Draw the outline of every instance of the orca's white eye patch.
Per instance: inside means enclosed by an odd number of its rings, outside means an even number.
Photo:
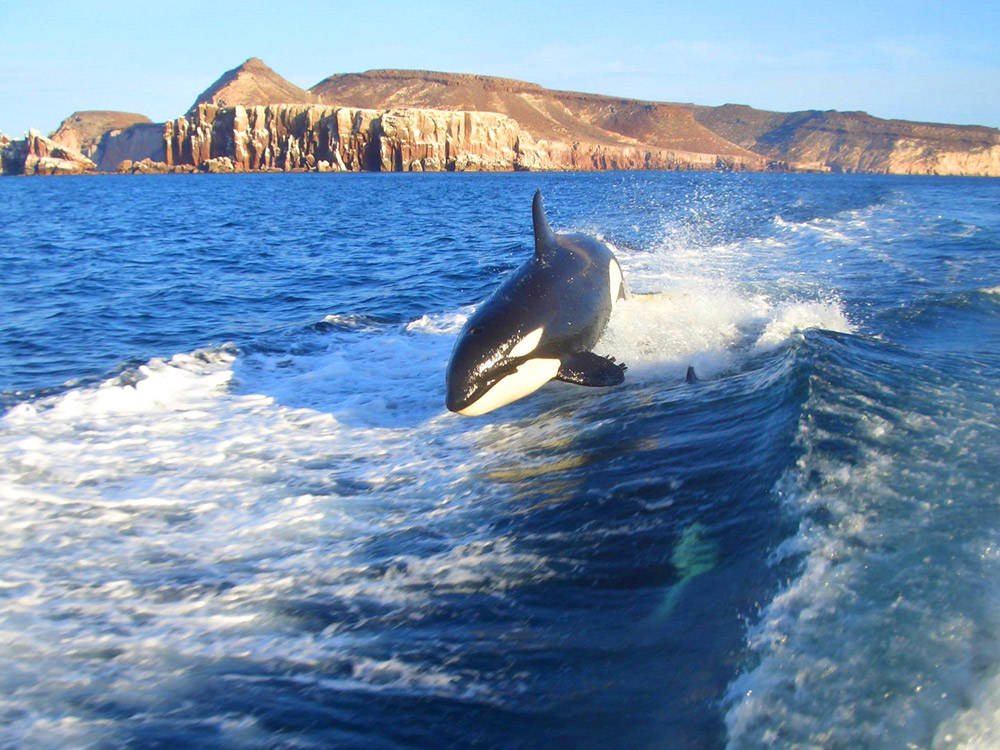
[[[518,342],[510,351],[508,357],[515,358],[525,356],[529,354],[536,349],[545,329],[540,327],[529,333]]]

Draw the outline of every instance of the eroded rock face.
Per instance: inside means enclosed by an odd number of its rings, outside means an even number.
[[[713,155],[735,164],[757,164],[760,156],[721,137],[697,121],[689,110],[682,105],[642,101],[599,95],[550,90],[533,83],[486,76],[409,70],[376,70],[364,73],[335,75],[324,80],[309,90],[323,103],[371,108],[383,111],[421,109],[503,114],[512,119],[535,140],[566,146],[555,149],[563,153],[574,147],[582,167],[591,168],[591,153],[596,154],[597,163],[604,159],[642,166],[647,152],[651,160],[688,165],[715,164],[715,158],[689,158],[687,154]]]
[[[125,160],[136,162],[147,160],[153,162],[165,162],[165,150],[162,124],[148,123],[138,123],[124,129],[111,130],[104,133],[95,150],[94,159],[97,163],[97,170],[104,172],[112,172],[118,170],[118,165]]]
[[[163,130],[167,165],[188,164],[207,171],[226,167],[215,160],[227,158],[235,171],[478,171],[645,169],[765,169],[765,158],[649,148],[641,144],[623,145],[537,139],[509,116],[490,112],[411,109],[374,110],[320,105],[285,105],[222,107],[200,103],[191,115],[166,123]]]
[[[26,145],[25,141],[15,141],[5,134],[0,131],[0,174],[4,175],[11,174],[19,174],[23,173],[23,166],[25,157]]]
[[[59,144],[32,129],[28,131],[24,140],[14,141],[4,136],[0,140],[0,162],[3,174],[51,175],[56,174],[80,174],[94,169],[96,165],[91,160],[74,150]]]
[[[75,112],[61,122],[59,128],[48,136],[56,143],[78,152],[100,164],[99,148],[106,135],[113,131],[120,132],[139,124],[156,127],[148,117],[133,113],[99,110],[101,111],[81,111]]]

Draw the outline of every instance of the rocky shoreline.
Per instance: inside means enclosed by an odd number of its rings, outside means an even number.
[[[100,169],[93,160],[34,131],[23,141],[0,140],[4,156],[4,174],[48,174],[115,173],[127,174],[315,171],[322,172],[396,171],[401,172],[667,170],[761,170],[767,168],[767,159],[610,144],[563,143],[535,139],[510,118],[496,113],[415,109],[383,111],[315,105],[284,105],[222,107],[201,103],[191,114],[163,124],[158,142],[122,147],[122,143],[143,140],[133,129],[109,133],[94,155],[102,165],[114,161],[114,169]]]
[[[186,115],[158,124],[139,114],[103,111],[75,112],[47,137],[33,129],[17,141],[0,133],[0,174],[14,175],[194,173],[296,171],[341,172],[687,170],[847,172],[1000,176],[1000,130],[989,128],[881,120],[862,113],[824,112],[774,113],[739,105],[712,107],[648,102],[549,90],[535,84],[483,76],[412,71],[382,71],[328,77],[309,90],[299,89],[254,58],[226,73],[200,95]]]

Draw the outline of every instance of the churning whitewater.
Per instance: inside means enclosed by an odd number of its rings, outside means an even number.
[[[5,747],[498,748],[992,748],[1000,741],[1000,486],[1000,291],[1000,183],[988,180],[819,175],[605,173],[580,175],[264,175],[13,180],[0,183],[0,536],[0,744]],[[628,362],[628,378],[616,388],[586,389],[558,381],[481,418],[464,420],[443,407],[444,371],[460,331],[478,304],[533,251],[529,205],[540,187],[553,225],[610,243],[635,296],[619,301],[595,350]]]

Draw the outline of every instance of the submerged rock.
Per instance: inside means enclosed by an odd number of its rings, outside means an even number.
[[[157,161],[146,158],[139,161],[123,160],[118,166],[116,171],[120,174],[161,174],[172,173],[180,171],[193,172],[195,168],[191,167],[181,168],[168,166],[165,162]]]

